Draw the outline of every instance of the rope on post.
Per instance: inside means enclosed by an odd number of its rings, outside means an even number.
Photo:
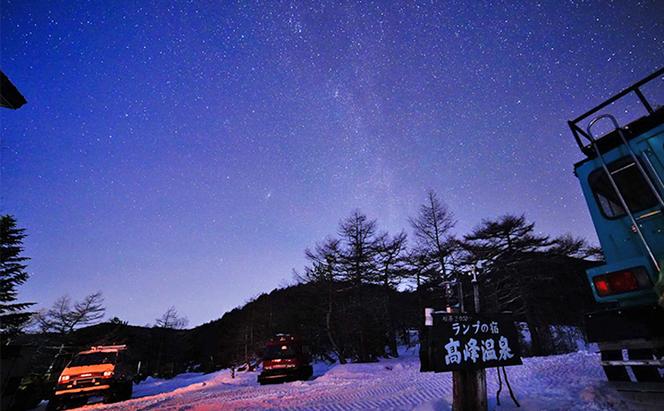
[[[510,395],[510,396],[517,407],[520,407],[520,405],[513,393],[511,386],[508,380],[508,378],[505,367],[502,367],[503,372],[506,384],[508,388]]]
[[[502,380],[500,372],[500,367],[496,367],[496,369],[498,380],[498,389],[496,393],[496,395],[497,405],[500,406],[500,394],[502,390]]]

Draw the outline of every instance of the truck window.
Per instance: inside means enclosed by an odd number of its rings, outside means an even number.
[[[629,208],[633,213],[657,206],[657,200],[633,161],[631,157],[626,157],[609,164],[608,167]],[[621,205],[620,201],[607,176],[603,169],[599,168],[589,175],[589,183],[601,211],[606,218],[613,219],[624,216],[626,213]]]
[[[69,367],[83,366],[103,364],[115,364],[117,357],[117,353],[113,352],[96,352],[98,353],[79,354],[73,359],[69,365]]]
[[[290,345],[273,345],[266,347],[264,354],[264,359],[279,359],[290,358],[295,357],[297,353],[295,349]]]

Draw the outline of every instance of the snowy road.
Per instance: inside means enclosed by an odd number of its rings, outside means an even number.
[[[262,386],[256,384],[256,373],[241,373],[233,380],[227,370],[206,375],[190,374],[166,381],[149,380],[135,387],[134,399],[113,405],[89,405],[84,409],[107,410],[215,410],[222,409],[243,410],[266,409],[293,410],[450,410],[452,386],[450,374],[420,373],[418,359],[413,350],[399,358],[371,364],[352,364],[317,370],[319,377],[311,381]],[[664,403],[645,408],[628,402],[605,382],[597,354],[581,352],[566,355],[529,359],[524,359],[524,365],[507,368],[510,380],[523,410],[599,410],[664,409]],[[489,370],[487,375],[491,409],[506,410],[516,409],[504,388],[501,397],[501,406],[496,406],[495,397],[497,382],[494,370]]]

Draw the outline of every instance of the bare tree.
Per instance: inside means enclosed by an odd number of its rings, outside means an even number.
[[[44,332],[56,332],[62,334],[69,334],[77,328],[98,323],[104,317],[105,311],[103,304],[104,300],[101,291],[85,296],[83,300],[73,303],[69,296],[63,296],[57,299],[49,310],[42,310],[36,314],[35,319],[38,327]]]
[[[421,205],[417,217],[409,219],[416,241],[418,252],[429,255],[431,261],[437,263],[439,271],[443,278],[448,278],[451,274],[450,264],[452,256],[456,248],[457,242],[450,233],[456,223],[453,213],[448,209],[446,205],[439,200],[435,192],[431,190],[427,194],[427,199],[425,203]]]
[[[400,282],[406,271],[405,264],[406,260],[405,251],[406,253],[407,235],[403,231],[394,236],[390,236],[386,233],[382,234],[377,240],[377,280],[385,289],[395,288]]]
[[[371,220],[365,215],[358,210],[356,210],[348,217],[341,221],[339,226],[340,246],[341,250],[339,261],[343,280],[347,281],[355,287],[370,283],[375,279],[377,272],[376,261],[377,253],[379,249],[378,239],[376,235],[377,229],[376,224],[376,220]]]
[[[340,252],[339,246],[341,242],[337,239],[332,238],[328,238],[322,243],[318,243],[313,250],[309,248],[305,249],[305,256],[311,265],[307,267],[302,275],[297,275],[299,280],[305,282],[323,282],[332,283],[339,280],[339,270],[338,263]]]
[[[332,238],[328,238],[322,244],[317,244],[313,250],[309,249],[305,249],[305,255],[311,266],[306,267],[303,275],[299,276],[300,280],[307,282],[316,282],[324,285],[327,291],[327,307],[325,313],[325,328],[328,339],[341,364],[346,363],[343,347],[338,344],[334,335],[333,316],[336,306],[337,293],[335,289],[335,284],[339,279],[340,240]]]
[[[170,329],[184,329],[188,324],[188,320],[185,316],[180,317],[174,306],[170,306],[167,310],[161,317],[156,319],[155,322],[156,327]]]
[[[407,236],[403,231],[391,238],[386,232],[377,239],[378,252],[377,256],[378,266],[378,271],[377,280],[379,280],[383,289],[383,310],[386,317],[387,325],[387,343],[390,350],[390,354],[394,357],[398,357],[396,324],[392,307],[391,295],[405,275],[407,271],[405,254],[406,250]]]
[[[380,247],[376,221],[370,219],[357,209],[351,215],[340,222],[338,232],[340,239],[340,254],[339,263],[341,280],[348,284],[350,312],[358,319],[352,323],[350,333],[355,342],[352,344],[355,351],[355,357],[361,362],[373,360],[374,352],[368,347],[376,342],[370,329],[376,322],[376,318],[371,312],[376,306],[365,299],[365,290],[367,285],[376,283],[378,276],[378,254]]]

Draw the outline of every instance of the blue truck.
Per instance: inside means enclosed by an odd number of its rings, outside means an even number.
[[[602,365],[608,379],[623,385],[664,387],[664,310],[661,305],[664,257],[664,108],[645,96],[648,87],[661,85],[664,78],[664,67],[622,91],[568,123],[577,144],[584,156],[574,167],[605,257],[605,263],[587,270],[587,276],[599,309],[586,315],[586,324],[589,341],[597,343],[600,349]],[[615,110],[623,101],[635,101],[644,115],[625,124],[619,124]]]

